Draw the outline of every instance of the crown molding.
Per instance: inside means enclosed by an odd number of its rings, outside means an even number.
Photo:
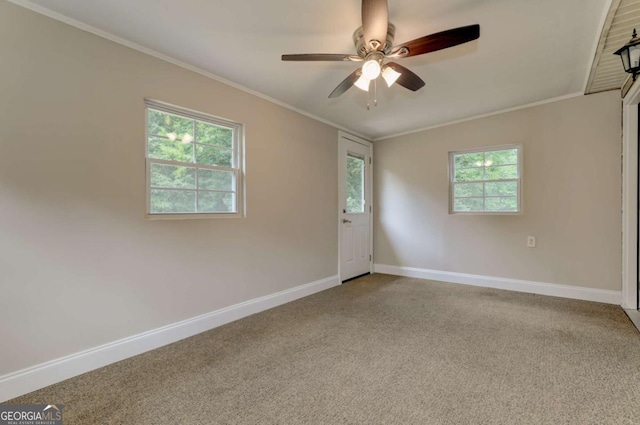
[[[8,2],[45,16],[84,31],[156,58],[201,75],[262,99],[300,114],[340,130],[342,130],[366,139],[370,139],[370,137],[300,109],[262,93],[221,77],[210,72],[154,50],[128,40],[111,33],[69,17],[27,0],[7,0]]]
[[[552,98],[536,102],[487,113],[466,118],[434,125],[413,130],[373,139],[374,142],[403,136],[443,127],[475,120],[502,114],[515,111],[557,102],[577,97],[584,96],[584,93],[580,92]]]

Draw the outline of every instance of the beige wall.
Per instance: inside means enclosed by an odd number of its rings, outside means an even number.
[[[251,299],[337,274],[337,130],[311,119],[205,77],[4,2],[0,1],[0,337],[0,375]],[[144,97],[155,99],[244,123],[246,127],[247,219],[145,221]]]
[[[621,104],[618,91],[580,97],[412,134],[375,143],[376,166],[374,187],[376,204],[375,241],[375,261],[379,264],[394,265],[614,290],[621,290]],[[521,143],[524,148],[524,214],[516,216],[448,215],[448,151]],[[537,236],[537,248],[526,248],[527,235]]]

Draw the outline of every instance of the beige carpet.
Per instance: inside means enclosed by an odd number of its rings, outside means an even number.
[[[65,424],[512,424],[640,424],[640,336],[620,308],[615,306],[375,274],[216,329],[47,388],[12,401],[16,403],[37,402],[65,404]]]

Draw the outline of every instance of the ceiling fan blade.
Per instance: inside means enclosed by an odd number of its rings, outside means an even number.
[[[416,39],[395,47],[389,56],[404,57],[414,56],[432,52],[444,49],[468,42],[479,38],[480,32],[480,26],[477,24],[468,26],[456,28],[433,34]],[[402,52],[406,49],[406,53]]]
[[[286,54],[282,56],[282,61],[363,61],[359,56],[346,54]]]
[[[358,68],[337,86],[329,96],[329,98],[336,98],[344,93],[354,85],[356,81],[360,78],[361,72],[360,68]]]
[[[387,0],[362,0],[362,25],[365,43],[367,47],[371,47],[376,50],[382,50],[386,42],[388,27],[388,7]],[[377,42],[372,45],[368,43],[373,40]]]
[[[412,91],[416,91],[423,87],[425,83],[420,77],[408,69],[394,62],[387,63],[386,65],[402,75],[396,80],[396,83]]]

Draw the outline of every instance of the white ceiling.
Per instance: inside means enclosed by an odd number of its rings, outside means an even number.
[[[327,99],[330,92],[359,65],[355,63],[329,62],[281,62],[282,53],[354,53],[351,34],[360,24],[360,0],[235,0],[33,0],[35,4],[189,64],[374,139],[584,91],[587,75],[610,0],[389,0],[389,20],[396,25],[396,44],[446,29],[477,23],[481,26],[480,40],[438,52],[399,60],[427,82],[425,88],[413,93],[397,85],[379,90],[377,108],[366,109],[367,94],[354,87],[338,99]],[[18,4],[29,5],[25,0],[12,0]]]

